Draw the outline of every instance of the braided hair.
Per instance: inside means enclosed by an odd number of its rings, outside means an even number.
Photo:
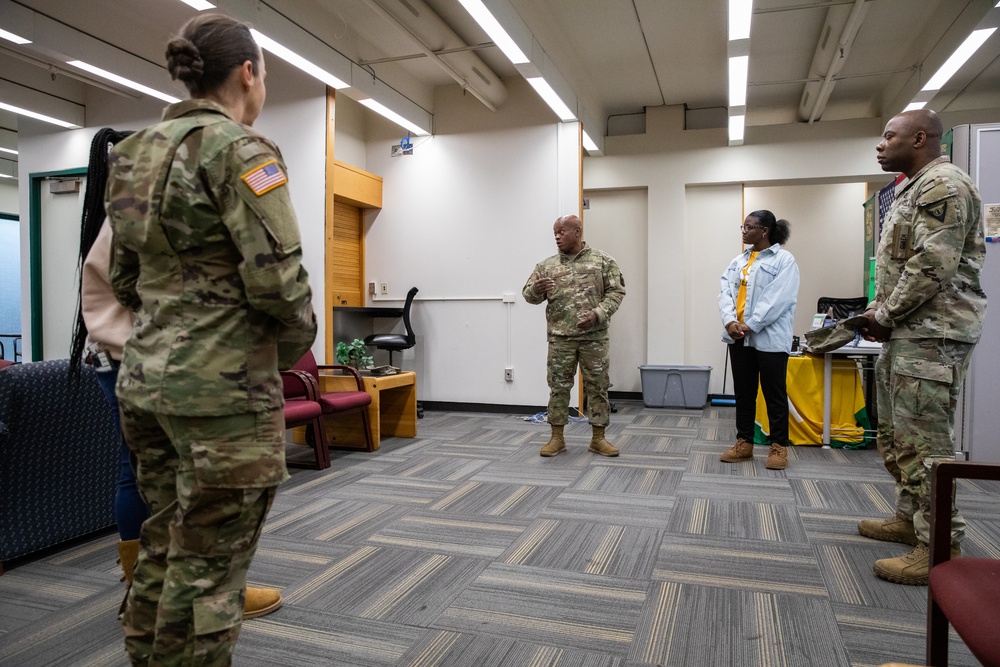
[[[82,313],[82,270],[83,264],[93,245],[105,220],[104,197],[109,170],[108,155],[111,147],[132,133],[132,131],[116,131],[110,128],[103,128],[96,133],[91,144],[81,224],[79,255],[77,265],[77,305],[71,342],[69,372],[71,378],[79,382],[80,368],[88,333]]]

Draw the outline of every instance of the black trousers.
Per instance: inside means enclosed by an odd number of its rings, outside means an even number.
[[[788,402],[786,388],[787,352],[763,352],[745,345],[742,339],[728,346],[735,393],[737,437],[752,443],[754,438],[754,430],[758,384],[764,395],[770,429],[770,442],[784,446],[788,444]]]

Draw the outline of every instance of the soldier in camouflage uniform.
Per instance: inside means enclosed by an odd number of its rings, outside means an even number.
[[[301,264],[301,242],[287,186],[285,165],[275,145],[249,128],[259,113],[265,97],[263,57],[246,26],[221,15],[198,15],[167,47],[168,70],[187,85],[193,99],[168,106],[161,122],[119,143],[112,153],[106,208],[114,232],[110,279],[117,300],[136,313],[136,327],[124,350],[117,389],[126,436],[138,459],[138,485],[153,514],[142,526],[140,555],[122,615],[127,650],[134,665],[228,665],[241,625],[247,571],[278,484],[287,478],[284,456],[283,392],[279,369],[293,365],[311,345],[317,333],[307,276]]]
[[[540,456],[555,456],[566,449],[563,431],[568,419],[569,400],[578,363],[582,374],[589,421],[593,432],[589,450],[604,456],[619,456],[619,450],[606,440],[605,431],[610,419],[609,390],[609,325],[611,316],[617,311],[625,295],[624,279],[614,259],[602,252],[587,246],[582,237],[582,222],[576,215],[559,217],[554,226],[554,235],[559,253],[536,265],[522,292],[527,303],[539,304],[547,300],[546,311],[548,344],[547,377],[550,393],[548,417],[552,432],[550,439],[540,450]]]
[[[904,173],[909,179],[896,198],[883,227],[876,259],[876,296],[865,314],[869,323],[862,330],[867,339],[885,342],[875,367],[879,421],[877,443],[886,467],[896,481],[896,515],[887,519],[865,519],[858,524],[859,533],[874,539],[911,544],[915,549],[902,557],[882,559],[873,564],[876,576],[896,583],[920,585],[927,584],[929,531],[930,469],[935,460],[954,460],[954,421],[958,394],[968,367],[970,354],[981,334],[987,299],[979,280],[985,253],[980,194],[968,175],[941,156],[942,122],[932,110],[902,112],[890,120],[876,149],[878,161],[884,171]],[[958,556],[966,524],[956,509],[952,518],[952,554]]]

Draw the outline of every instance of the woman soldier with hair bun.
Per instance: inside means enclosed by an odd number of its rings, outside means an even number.
[[[781,247],[791,235],[788,220],[777,220],[771,211],[761,210],[748,214],[742,227],[743,244],[751,246],[730,263],[722,277],[718,304],[724,329],[723,339],[728,345],[735,394],[737,441],[720,459],[723,463],[753,460],[754,430],[758,385],[764,394],[770,430],[770,447],[766,463],[768,469],[783,469],[787,467],[788,421],[788,402],[786,388],[787,361],[791,347],[795,308],[799,284],[799,271],[792,255]]]
[[[166,48],[168,71],[187,86],[191,99],[166,107],[161,122],[122,141],[112,150],[106,208],[113,232],[110,280],[116,299],[135,314],[136,324],[123,352],[117,387],[124,434],[138,461],[137,483],[153,514],[142,526],[140,554],[122,616],[126,646],[133,664],[230,664],[243,617],[246,575],[277,486],[288,477],[284,457],[283,391],[279,370],[293,365],[314,342],[316,327],[307,275],[301,264],[301,240],[289,196],[285,166],[276,145],[250,129],[265,102],[265,61],[247,26],[223,15],[207,14],[191,19]]]

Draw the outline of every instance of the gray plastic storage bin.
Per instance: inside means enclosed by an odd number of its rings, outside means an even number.
[[[646,407],[671,407],[700,408],[706,405],[711,366],[685,366],[639,365],[644,403]]]

